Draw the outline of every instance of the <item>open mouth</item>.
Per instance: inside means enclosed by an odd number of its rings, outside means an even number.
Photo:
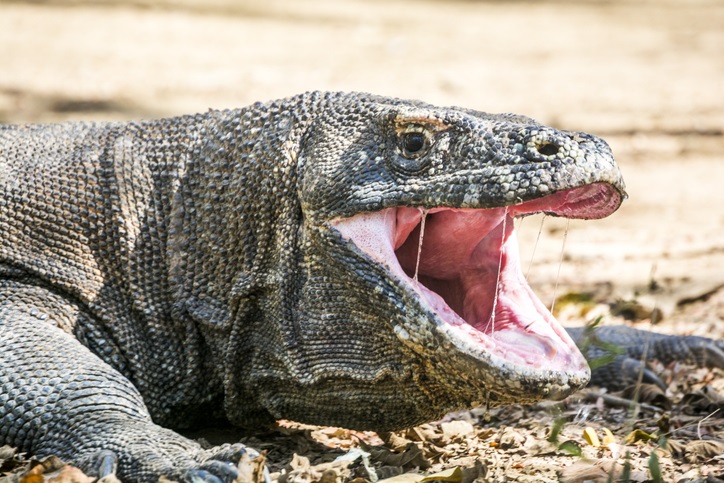
[[[513,218],[540,212],[572,218],[592,219],[605,217],[617,209],[621,201],[621,195],[617,189],[605,183],[597,183],[563,191],[516,205],[487,209],[464,209],[441,207],[424,210],[406,207],[388,208],[378,212],[361,214],[333,222],[333,226],[374,261],[383,265],[416,294],[424,307],[436,315],[435,322],[440,330],[465,352],[488,359],[498,359],[525,372],[552,371],[574,372],[586,369],[585,361],[565,331],[533,292],[522,273],[514,227]]]

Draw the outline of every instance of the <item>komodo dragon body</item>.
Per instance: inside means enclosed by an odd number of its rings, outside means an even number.
[[[225,463],[244,453],[241,444],[208,450],[164,427],[186,428],[222,421],[251,428],[280,418],[357,428],[395,429],[433,420],[454,409],[563,397],[588,383],[589,368],[572,340],[529,289],[519,267],[513,217],[539,212],[590,220],[610,215],[625,198],[623,181],[606,143],[592,135],[551,129],[522,116],[490,114],[361,94],[312,93],[242,109],[142,122],[98,124],[0,126],[0,441],[39,455],[57,454],[96,474],[107,474],[116,461],[120,479],[150,481],[159,477],[233,480],[236,471]]]

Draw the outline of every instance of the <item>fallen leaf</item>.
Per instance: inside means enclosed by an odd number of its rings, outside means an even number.
[[[284,469],[278,478],[278,483],[315,482],[320,482],[323,478],[328,483],[339,479],[344,480],[350,476],[349,466],[353,463],[353,459],[339,459],[329,462],[311,465],[309,459],[300,455],[294,454],[293,458]],[[263,471],[262,467],[258,470]]]
[[[532,456],[552,455],[558,453],[558,446],[550,441],[544,440],[538,440],[529,445],[525,445],[529,448],[528,454]]]
[[[610,429],[604,427],[603,430],[605,434],[602,441],[602,445],[605,447],[616,443],[616,439],[612,432],[611,433]]]
[[[697,413],[712,413],[718,410],[724,412],[724,395],[719,394],[711,385],[706,385],[699,390],[687,394],[682,398],[681,405],[693,410]]]
[[[17,453],[15,448],[6,445],[1,447],[0,448],[0,473],[10,472],[26,465],[28,463],[24,459],[22,453]]]
[[[444,436],[449,439],[454,439],[461,436],[465,436],[471,434],[474,430],[473,425],[466,421],[452,421],[450,422],[446,422],[441,424],[441,428]]]
[[[430,462],[425,458],[421,449],[416,444],[411,442],[405,448],[403,452],[394,452],[383,446],[367,446],[360,442],[360,446],[366,451],[369,452],[372,460],[381,462],[386,465],[397,466],[403,466],[418,467],[425,470],[431,466]]]
[[[404,435],[408,440],[415,441],[424,442],[430,440],[435,440],[439,438],[437,431],[429,424],[424,424],[417,427],[410,428],[405,431]]]
[[[602,459],[594,461],[586,460],[581,460],[566,468],[560,472],[560,483],[604,483],[611,481],[643,482],[648,480],[646,473],[641,471],[631,471],[626,469],[626,465],[619,464],[616,460],[610,459]]]
[[[436,473],[430,475],[426,475],[415,473],[406,473],[378,481],[377,483],[426,483],[434,481],[442,481],[450,483],[461,483],[463,478],[463,472],[459,467],[455,467]]]
[[[578,461],[572,465],[563,469],[560,473],[560,482],[565,483],[582,483],[586,482],[595,483],[603,483],[607,481],[608,475],[604,469],[597,465],[595,465],[588,461]]]
[[[664,449],[668,450],[671,454],[675,456],[680,457],[684,454],[685,448],[685,444],[678,440],[671,439],[667,439]]]
[[[485,481],[488,471],[487,467],[480,459],[476,458],[475,461],[474,466],[465,468],[463,470],[462,483],[472,483],[477,480]]]
[[[601,446],[599,439],[594,429],[590,427],[586,427],[583,432],[583,437],[586,442],[593,447],[597,448]]]
[[[423,475],[415,473],[405,473],[389,478],[380,480],[376,483],[418,483],[423,479]]]
[[[3,445],[5,446],[0,447],[0,467],[6,462],[4,461],[10,460],[14,457],[15,453],[15,449],[7,445]]]
[[[20,477],[19,483],[43,483],[44,481],[43,474],[44,470],[41,465],[36,465],[28,470],[25,474]]]
[[[412,443],[413,441],[396,433],[392,432],[382,433],[380,435],[384,442],[386,446],[395,451],[404,451],[408,444]]]
[[[398,466],[384,466],[375,469],[374,472],[379,480],[383,480],[392,478],[399,475],[403,474],[404,472],[403,468]]]
[[[576,456],[582,456],[582,451],[578,443],[569,440],[562,443],[558,446],[559,451],[569,455]]]
[[[724,441],[718,440],[695,440],[685,444],[685,449],[689,460],[693,462],[698,461],[703,461],[703,460],[724,454]]]
[[[647,442],[656,438],[648,433],[640,429],[635,429],[627,435],[624,441],[627,444],[632,444],[639,441]]]
[[[35,460],[31,462],[28,468],[23,475],[20,476],[19,483],[43,483],[49,474],[65,468],[66,464],[61,460],[55,456],[50,456],[39,461]],[[66,483],[75,481],[76,480],[61,480]],[[79,469],[78,471],[82,475]]]
[[[514,447],[519,447],[524,443],[526,439],[525,435],[518,431],[509,427],[504,430],[505,431],[501,434],[499,443],[502,448],[506,449]]]
[[[463,471],[459,467],[455,467],[424,477],[421,481],[421,483],[424,483],[432,481],[443,481],[451,483],[461,483],[463,475]]]
[[[654,405],[668,410],[672,408],[672,403],[661,388],[654,384],[649,384],[643,383],[627,387],[623,392],[623,397],[628,399],[635,400],[640,403],[645,403]]]
[[[79,469],[69,465],[63,466],[58,475],[47,480],[47,483],[92,483],[96,479],[86,475]]]
[[[330,469],[325,470],[322,474],[322,475],[318,481],[318,483],[336,483],[336,482],[339,476],[335,470],[330,468]]]

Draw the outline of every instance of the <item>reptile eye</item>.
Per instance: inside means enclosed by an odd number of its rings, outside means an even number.
[[[401,133],[399,139],[401,153],[403,157],[410,159],[416,159],[422,157],[427,151],[431,145],[432,140],[427,132],[419,128],[417,129]]]
[[[411,154],[416,154],[424,148],[426,139],[423,133],[419,132],[410,132],[404,134],[402,139],[403,147],[405,152]]]

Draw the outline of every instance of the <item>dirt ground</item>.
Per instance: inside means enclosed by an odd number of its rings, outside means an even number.
[[[629,322],[650,329],[652,312],[657,331],[724,337],[724,43],[724,2],[702,0],[462,1],[362,0],[253,1],[249,0],[75,0],[0,1],[0,122],[44,122],[66,120],[120,120],[163,116],[245,105],[310,90],[357,90],[493,112],[518,112],[559,128],[592,132],[609,140],[624,174],[630,197],[614,216],[596,222],[526,219],[520,224],[523,261],[531,259],[530,281],[545,302],[563,296],[556,304],[561,320],[577,326],[601,313],[605,323]],[[506,471],[488,481],[547,481],[499,456]],[[699,475],[722,473],[722,458],[693,464]],[[689,481],[684,466],[671,459],[666,481]],[[551,475],[573,461],[553,457]]]

